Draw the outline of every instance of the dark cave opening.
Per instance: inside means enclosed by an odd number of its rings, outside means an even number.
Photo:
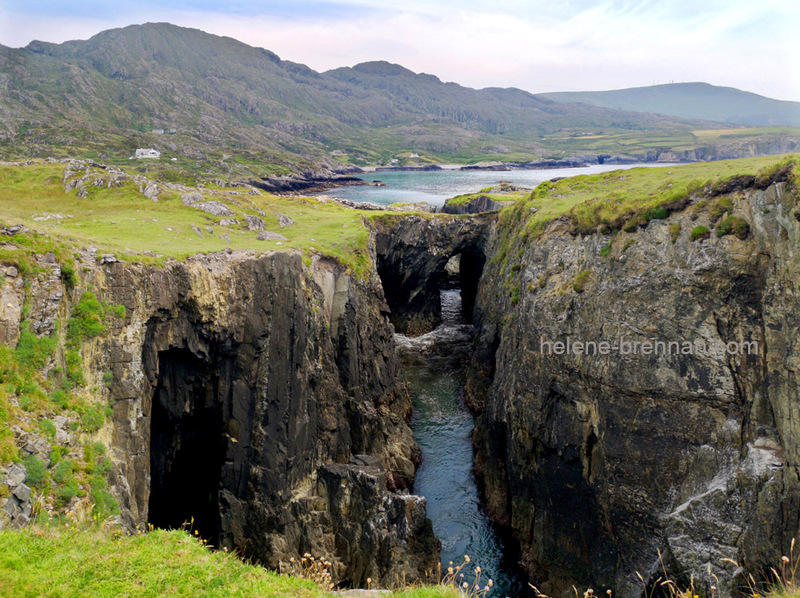
[[[461,290],[462,304],[462,308],[465,321],[469,324],[473,324],[473,315],[478,289],[480,279],[482,274],[486,259],[484,252],[478,249],[466,249],[460,255],[459,282]]]
[[[158,381],[153,396],[151,419],[151,448],[150,452],[151,480],[148,521],[155,527],[169,529],[179,528],[187,523],[212,545],[218,545],[221,527],[219,499],[222,466],[225,458],[226,444],[223,429],[222,409],[218,399],[218,381],[209,364],[186,349],[172,349],[159,353]]]

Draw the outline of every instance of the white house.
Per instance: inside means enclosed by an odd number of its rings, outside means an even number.
[[[151,148],[141,148],[136,150],[134,158],[139,159],[160,159],[161,154],[158,150]]]

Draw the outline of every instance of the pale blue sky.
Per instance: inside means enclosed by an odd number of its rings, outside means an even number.
[[[517,87],[534,92],[562,90],[598,90],[683,81],[700,81],[736,87],[776,98],[800,101],[800,44],[796,41],[800,23],[800,0],[610,0],[603,2],[584,0],[438,0],[297,0],[293,1],[247,0],[240,1],[174,0],[166,7],[152,0],[18,1],[0,0],[0,44],[21,47],[35,39],[57,42],[87,38],[104,29],[151,21],[166,21],[240,39],[249,44],[270,49],[282,57],[322,70],[380,58],[472,87]]]

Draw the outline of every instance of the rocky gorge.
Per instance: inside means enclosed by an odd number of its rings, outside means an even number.
[[[412,408],[399,371],[394,332],[415,335],[432,330],[442,317],[438,291],[456,258],[465,317],[475,328],[466,396],[475,416],[475,463],[489,515],[513,534],[532,583],[551,596],[570,594],[572,584],[611,588],[623,598],[639,597],[663,570],[730,596],[749,572],[757,576],[779,561],[800,530],[797,417],[797,351],[800,213],[788,169],[766,177],[741,177],[731,184],[700,189],[652,219],[624,229],[578,231],[567,215],[549,220],[532,235],[523,224],[537,210],[522,204],[498,213],[450,215],[389,213],[364,220],[370,231],[368,270],[359,276],[332,257],[295,251],[223,251],[154,265],[102,258],[85,247],[72,280],[50,255],[40,255],[32,275],[5,267],[0,332],[4,345],[16,345],[27,325],[40,336],[56,333],[89,289],[106,304],[125,307],[103,333],[80,347],[88,387],[99,389],[112,413],[97,435],[107,443],[113,464],[108,480],[125,527],[180,527],[188,518],[205,539],[276,569],[307,552],[328,557],[342,586],[391,585],[424,579],[439,563],[439,542],[426,515],[424,498],[411,494],[419,453],[407,423]],[[617,340],[755,344],[757,351],[745,354],[547,354],[541,342]],[[10,521],[24,524],[30,500],[23,473],[14,465],[6,473],[15,483],[4,507]],[[49,459],[43,440],[20,432],[19,439],[33,453]],[[746,222],[735,234],[720,234],[723,221]],[[5,229],[10,244],[23,229]],[[68,366],[59,353],[51,366]]]

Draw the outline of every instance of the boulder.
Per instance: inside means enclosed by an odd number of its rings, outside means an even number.
[[[289,240],[284,236],[280,234],[270,231],[265,231],[258,234],[257,237],[258,240],[275,240],[284,241]]]
[[[260,218],[256,216],[252,215],[245,215],[246,225],[249,231],[261,231],[265,230],[265,225],[264,221]]]
[[[230,217],[235,216],[235,213],[227,206],[221,202],[215,200],[213,201],[204,201],[191,204],[191,207],[198,209],[218,217]]]

